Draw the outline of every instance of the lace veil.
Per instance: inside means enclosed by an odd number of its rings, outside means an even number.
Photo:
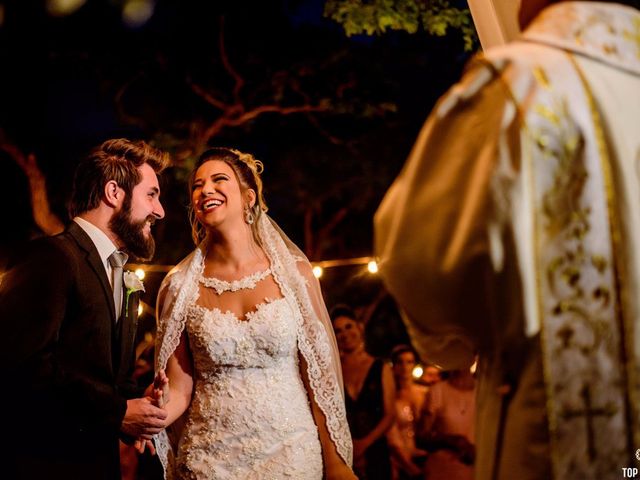
[[[258,235],[265,253],[270,261],[273,275],[284,295],[294,299],[299,308],[297,315],[297,332],[298,348],[307,363],[307,373],[315,401],[325,416],[327,429],[340,457],[350,466],[352,462],[352,443],[346,417],[342,376],[338,350],[330,319],[324,303],[318,280],[311,273],[311,266],[307,258],[267,214],[258,216]],[[204,255],[206,251],[206,239],[169,273],[160,287],[159,298],[163,298],[162,311],[157,312],[158,323],[156,345],[155,371],[166,368],[168,360],[178,345],[185,326],[187,307],[197,301],[199,293],[197,280],[204,268]],[[164,431],[156,437],[156,447],[167,477],[171,478],[173,460],[180,436],[179,420],[170,428],[170,432]]]

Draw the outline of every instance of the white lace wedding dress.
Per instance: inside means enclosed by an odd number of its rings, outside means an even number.
[[[321,479],[323,474],[321,448],[306,390],[299,372],[296,316],[293,309],[297,308],[295,300],[285,297],[261,303],[241,321],[235,314],[192,304],[188,306],[185,326],[194,363],[194,392],[176,461],[178,478],[193,479]]]
[[[168,361],[186,335],[194,367],[194,390],[184,429],[179,421],[155,437],[156,448],[167,478],[230,479],[321,479],[323,474],[322,451],[307,392],[302,380],[300,366],[304,369],[313,401],[323,413],[329,437],[338,454],[347,466],[352,465],[352,443],[345,412],[340,360],[333,330],[318,281],[311,272],[311,265],[303,254],[264,212],[257,220],[259,241],[270,263],[270,268],[239,280],[228,282],[204,276],[207,245],[206,239],[165,277],[160,289],[155,367],[157,372],[166,368]],[[243,289],[241,304],[254,305],[253,310],[242,319],[225,309],[238,306],[237,298],[225,297]]]

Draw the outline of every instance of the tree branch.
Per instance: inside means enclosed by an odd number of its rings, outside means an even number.
[[[319,229],[315,239],[315,245],[314,258],[321,258],[323,240],[330,235],[333,230],[345,217],[348,213],[353,202],[349,206],[343,207],[333,214],[331,218],[323,227]]]
[[[191,79],[187,79],[187,83],[193,92],[202,99],[209,104],[214,107],[224,111],[229,108],[229,105],[220,100],[216,98],[208,92],[202,87],[191,81]]]
[[[304,246],[305,254],[310,260],[314,260],[315,258],[313,255],[314,246],[313,223],[314,205],[310,204],[305,210],[304,215]]]
[[[227,108],[221,117],[218,118],[206,128],[201,136],[200,145],[206,145],[208,141],[220,132],[224,128],[228,126],[238,126],[247,123],[252,120],[265,113],[277,113],[284,115],[299,113],[319,111],[324,111],[328,110],[328,106],[324,105],[305,105],[286,107],[278,105],[264,105],[257,107],[245,112],[243,106],[235,105]]]
[[[317,118],[309,113],[307,113],[306,118],[320,133],[322,135],[329,140],[332,144],[336,145],[340,145],[345,144],[343,140],[337,137],[332,134],[326,129],[321,125]]]
[[[369,304],[364,307],[361,313],[360,317],[365,326],[368,324],[373,314],[384,298],[385,299],[389,294],[383,287],[380,287],[376,296]]]
[[[0,144],[0,149],[7,153],[25,173],[29,183],[32,211],[34,221],[39,228],[47,235],[54,235],[64,230],[64,225],[57,215],[52,212],[47,194],[46,180],[44,175],[37,164],[35,154],[30,154],[26,155],[16,146],[3,140]]]
[[[262,105],[244,113],[242,115],[235,119],[230,120],[228,124],[231,126],[237,126],[246,123],[264,113],[269,113],[274,112],[283,115],[287,115],[296,113],[315,112],[325,111],[329,108],[324,105],[304,105],[288,107],[284,107],[279,105]]]
[[[124,103],[124,96],[128,88],[137,80],[143,76],[143,71],[138,71],[135,76],[132,77],[119,88],[115,95],[114,100],[118,114],[124,122],[141,127],[144,129],[147,128],[147,123],[142,119],[127,113]]]
[[[240,92],[246,82],[241,75],[234,69],[229,60],[226,50],[226,46],[224,38],[224,27],[225,23],[224,16],[220,16],[219,42],[220,52],[222,62],[225,69],[234,80],[235,84],[233,90],[233,95],[235,103],[241,104],[240,99]]]
[[[312,115],[311,116],[311,112],[307,112],[306,116],[309,122],[326,138],[334,145],[340,145],[344,143],[341,139],[337,137],[332,134],[326,129],[321,125],[317,118]],[[302,90],[299,82],[295,78],[291,83],[292,90],[302,96],[306,103],[310,103],[310,98],[308,94]],[[338,97],[342,96],[341,95],[340,85],[338,88]]]

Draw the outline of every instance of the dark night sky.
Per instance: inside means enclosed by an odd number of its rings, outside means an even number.
[[[296,242],[302,243],[302,212],[305,202],[326,197],[317,217],[321,221],[353,198],[363,198],[338,227],[321,258],[346,258],[371,254],[371,218],[385,190],[402,165],[423,122],[436,99],[458,78],[469,53],[463,52],[459,33],[436,39],[423,34],[392,33],[378,37],[346,37],[339,25],[322,16],[323,0],[283,0],[256,2],[181,2],[158,0],[152,18],[140,28],[125,27],[117,1],[89,0],[74,14],[56,18],[47,14],[44,2],[0,1],[4,13],[0,31],[0,103],[0,127],[5,138],[27,152],[35,153],[48,182],[50,200],[55,211],[63,217],[75,163],[89,148],[110,137],[145,138],[176,149],[192,120],[214,119],[217,112],[194,96],[185,84],[188,78],[224,96],[233,87],[229,76],[220,65],[218,43],[219,15],[225,15],[225,42],[231,63],[247,80],[244,97],[255,104],[267,101],[299,102],[301,97],[278,83],[279,78],[297,77],[304,92],[315,102],[335,96],[341,85],[349,85],[334,104],[334,111],[315,115],[312,121],[304,115],[264,115],[249,124],[224,130],[210,144],[234,146],[251,152],[264,161],[267,200],[272,214]],[[4,186],[0,199],[5,222],[0,239],[0,259],[26,238],[39,235],[31,217],[26,179],[10,158],[0,154],[0,171]],[[163,198],[169,214],[157,230],[159,263],[174,263],[190,249],[186,223],[184,186],[176,169],[165,181]],[[348,301],[358,288],[365,297],[376,288],[346,269],[325,286],[333,301]],[[125,84],[127,110],[145,118],[145,124],[135,125],[122,118],[115,105],[115,95]],[[329,135],[341,140],[332,144]]]

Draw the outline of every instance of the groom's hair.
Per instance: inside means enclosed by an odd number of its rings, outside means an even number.
[[[80,161],[75,171],[72,194],[68,209],[71,218],[98,207],[103,197],[105,184],[113,179],[124,191],[127,199],[130,199],[133,188],[142,180],[138,168],[146,163],[158,174],[169,165],[169,157],[167,153],[153,147],[142,141],[132,141],[121,138],[108,140],[91,151],[87,157]]]

